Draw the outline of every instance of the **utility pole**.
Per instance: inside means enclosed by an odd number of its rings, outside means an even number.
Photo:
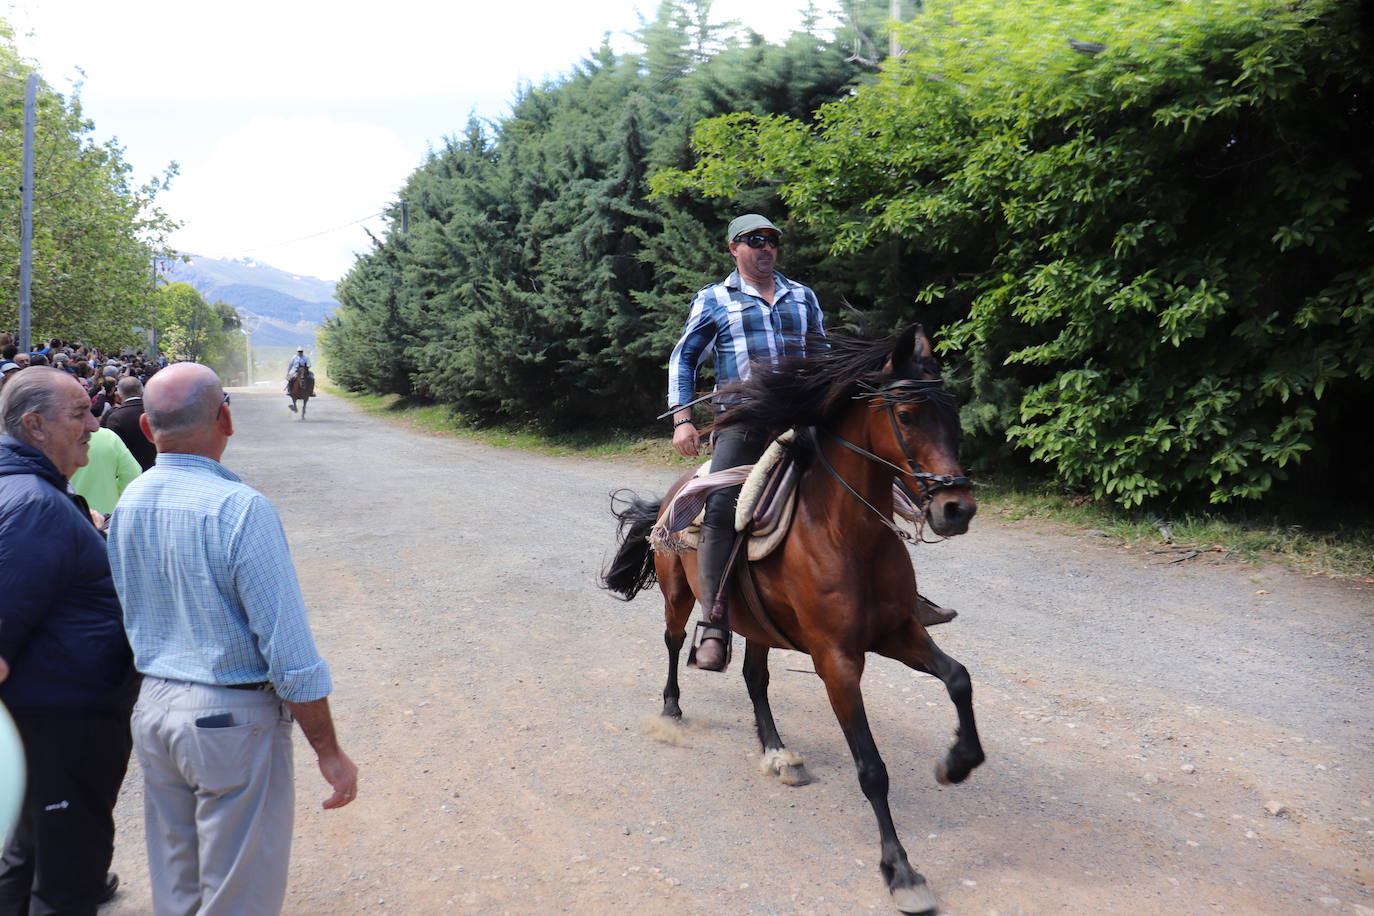
[[[247,385],[252,386],[254,378],[254,355],[251,341],[253,333],[261,323],[261,318],[256,316],[247,317],[240,313],[240,331],[245,337]]]
[[[151,287],[149,312],[148,347],[148,354],[150,358],[156,356],[158,343],[157,336],[157,304],[156,295],[158,276],[158,258],[154,255],[151,266]]]
[[[890,35],[890,45],[889,56],[893,58],[899,57],[903,52],[898,36],[897,30],[894,24],[901,21],[901,0],[889,0],[889,19],[894,23]]]
[[[239,330],[245,336],[245,384],[250,387],[253,385],[253,354],[251,342],[251,330],[246,327],[241,326]]]
[[[34,161],[34,145],[36,106],[36,95],[38,75],[35,70],[28,75],[24,107],[24,144],[22,160],[22,180],[19,307],[20,313],[19,340],[19,351],[26,353],[31,350],[31,305]]]
[[[408,212],[408,201],[404,199],[400,199],[401,213],[401,234],[408,234],[409,215]]]

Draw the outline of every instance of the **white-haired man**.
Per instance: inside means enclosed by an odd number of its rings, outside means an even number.
[[[119,880],[108,873],[114,842],[113,811],[130,753],[129,719],[138,687],[104,543],[83,501],[70,492],[68,478],[87,462],[88,440],[97,426],[83,387],[73,376],[52,367],[31,367],[18,372],[0,393],[0,648],[0,699],[12,714],[24,744],[29,777],[20,819],[0,861],[0,913],[90,914],[113,895]]]

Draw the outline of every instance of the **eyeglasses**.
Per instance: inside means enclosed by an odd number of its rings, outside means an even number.
[[[753,249],[761,249],[770,244],[774,249],[780,248],[780,238],[774,235],[752,234],[735,237],[735,241],[744,243]]]
[[[223,395],[223,404],[228,405],[230,404],[230,394],[226,392]]]

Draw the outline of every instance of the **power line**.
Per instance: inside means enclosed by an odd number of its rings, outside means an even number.
[[[245,249],[235,249],[241,254],[245,254],[280,247],[315,238],[348,228],[386,214],[386,211],[378,211],[350,222],[293,239],[256,246]]]

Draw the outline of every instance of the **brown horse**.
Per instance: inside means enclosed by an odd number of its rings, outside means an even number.
[[[297,409],[295,403],[300,402],[299,414],[302,421],[304,420],[309,398],[313,397],[315,381],[313,376],[306,366],[299,366],[290,381],[288,391],[291,401],[290,408],[294,413]]]
[[[886,341],[863,341],[836,335],[808,357],[756,369],[731,391],[743,399],[715,424],[719,428],[741,423],[775,432],[789,427],[798,429],[796,456],[804,465],[793,524],[782,546],[749,568],[772,628],[760,623],[734,577],[729,581],[732,629],[747,640],[743,670],[766,766],[790,785],[808,781],[801,760],[782,745],[767,698],[769,647],[784,647],[771,630],[811,656],[856,763],[859,782],[877,817],[881,844],[880,870],[897,907],[907,913],[934,912],[937,900],[908,859],[895,830],[888,803],[888,775],[868,726],[860,684],[867,651],[890,657],[942,680],[958,713],[957,739],[935,769],[939,783],[961,783],[984,759],[975,723],[968,670],[934,644],[917,618],[915,576],[907,549],[891,524],[894,480],[911,488],[933,532],[948,536],[964,533],[977,507],[968,481],[956,459],[958,421],[954,403],[941,385],[929,342],[917,325]],[[664,598],[669,663],[662,716],[680,719],[678,665],[698,585],[695,554],[652,551],[645,537],[672,496],[689,478],[683,477],[660,503],[634,499],[618,515],[621,545],[601,579],[604,586],[627,600],[657,579]]]

